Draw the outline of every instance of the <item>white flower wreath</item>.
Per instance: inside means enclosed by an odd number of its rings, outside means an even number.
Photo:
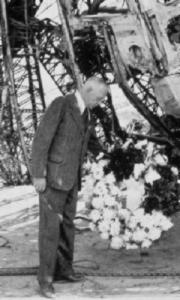
[[[171,229],[174,223],[160,211],[152,211],[152,213],[146,213],[143,207],[141,207],[144,200],[145,190],[145,184],[147,183],[151,185],[161,177],[156,168],[157,165],[162,166],[166,166],[168,163],[168,158],[164,155],[160,154],[154,144],[146,140],[135,145],[136,149],[141,149],[141,147],[146,147],[146,156],[143,163],[137,164],[134,165],[134,170],[130,178],[120,183],[117,183],[114,175],[112,172],[107,175],[104,174],[104,168],[107,164],[107,160],[101,160],[97,163],[87,164],[89,173],[86,175],[81,193],[86,202],[91,204],[91,209],[89,215],[90,221],[89,228],[93,231],[99,231],[101,239],[109,240],[111,249],[116,249],[127,248],[125,249],[149,248],[155,240],[160,239],[162,232]],[[174,167],[171,168],[172,173],[176,176],[178,182],[178,169]]]

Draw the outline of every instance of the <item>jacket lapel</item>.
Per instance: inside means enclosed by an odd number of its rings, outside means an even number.
[[[70,103],[70,112],[73,118],[81,133],[82,134],[84,134],[84,126],[83,121],[81,116],[80,111],[78,107],[77,101],[75,95],[69,95],[66,97],[69,97]]]

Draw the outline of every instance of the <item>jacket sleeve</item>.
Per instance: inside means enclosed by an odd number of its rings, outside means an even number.
[[[46,111],[41,121],[37,130],[33,141],[32,148],[31,173],[32,177],[39,178],[45,177],[46,175],[47,162],[48,156],[48,152],[56,132],[58,126],[62,118],[63,114],[64,106],[64,102],[65,102],[63,97],[59,97],[54,100],[50,105]]]

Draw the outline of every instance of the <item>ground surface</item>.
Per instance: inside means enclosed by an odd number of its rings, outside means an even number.
[[[158,272],[167,274],[180,272],[180,241],[179,237],[180,227],[180,213],[173,217],[175,226],[163,236],[161,240],[145,253],[136,250],[126,251],[117,251],[109,249],[108,244],[100,239],[98,235],[90,232],[77,232],[76,236],[75,267],[77,270],[92,276],[86,276],[85,281],[81,283],[75,284],[62,283],[55,285],[57,295],[68,299],[85,298],[104,298],[111,297],[115,298],[121,295],[121,299],[130,295],[137,296],[149,296],[153,295],[153,299],[158,295],[175,297],[180,295],[180,277],[146,277],[144,273]],[[38,223],[38,203],[37,196],[31,186],[22,187],[0,189],[0,267],[3,268],[27,267],[38,266],[38,247],[37,243]],[[0,276],[0,299],[6,299],[14,297],[27,299],[28,298],[38,299],[38,288],[35,275],[31,276]],[[83,203],[80,202],[78,208],[79,212],[83,208]],[[136,274],[141,277],[134,278],[130,276]],[[121,277],[118,275],[129,275],[129,277]],[[80,226],[85,224],[77,224]]]

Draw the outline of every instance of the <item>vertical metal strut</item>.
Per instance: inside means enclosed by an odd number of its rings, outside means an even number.
[[[0,3],[0,13],[1,31],[2,41],[3,55],[5,70],[5,80],[8,84],[11,103],[11,104],[13,108],[16,119],[17,125],[17,131],[18,131],[23,151],[24,159],[24,160],[29,171],[30,173],[30,166],[27,151],[24,140],[24,136],[22,130],[21,114],[19,109],[16,92],[14,78],[13,70],[13,66],[11,50],[9,39],[8,25],[7,18],[7,11],[6,4],[5,0],[1,0]]]

